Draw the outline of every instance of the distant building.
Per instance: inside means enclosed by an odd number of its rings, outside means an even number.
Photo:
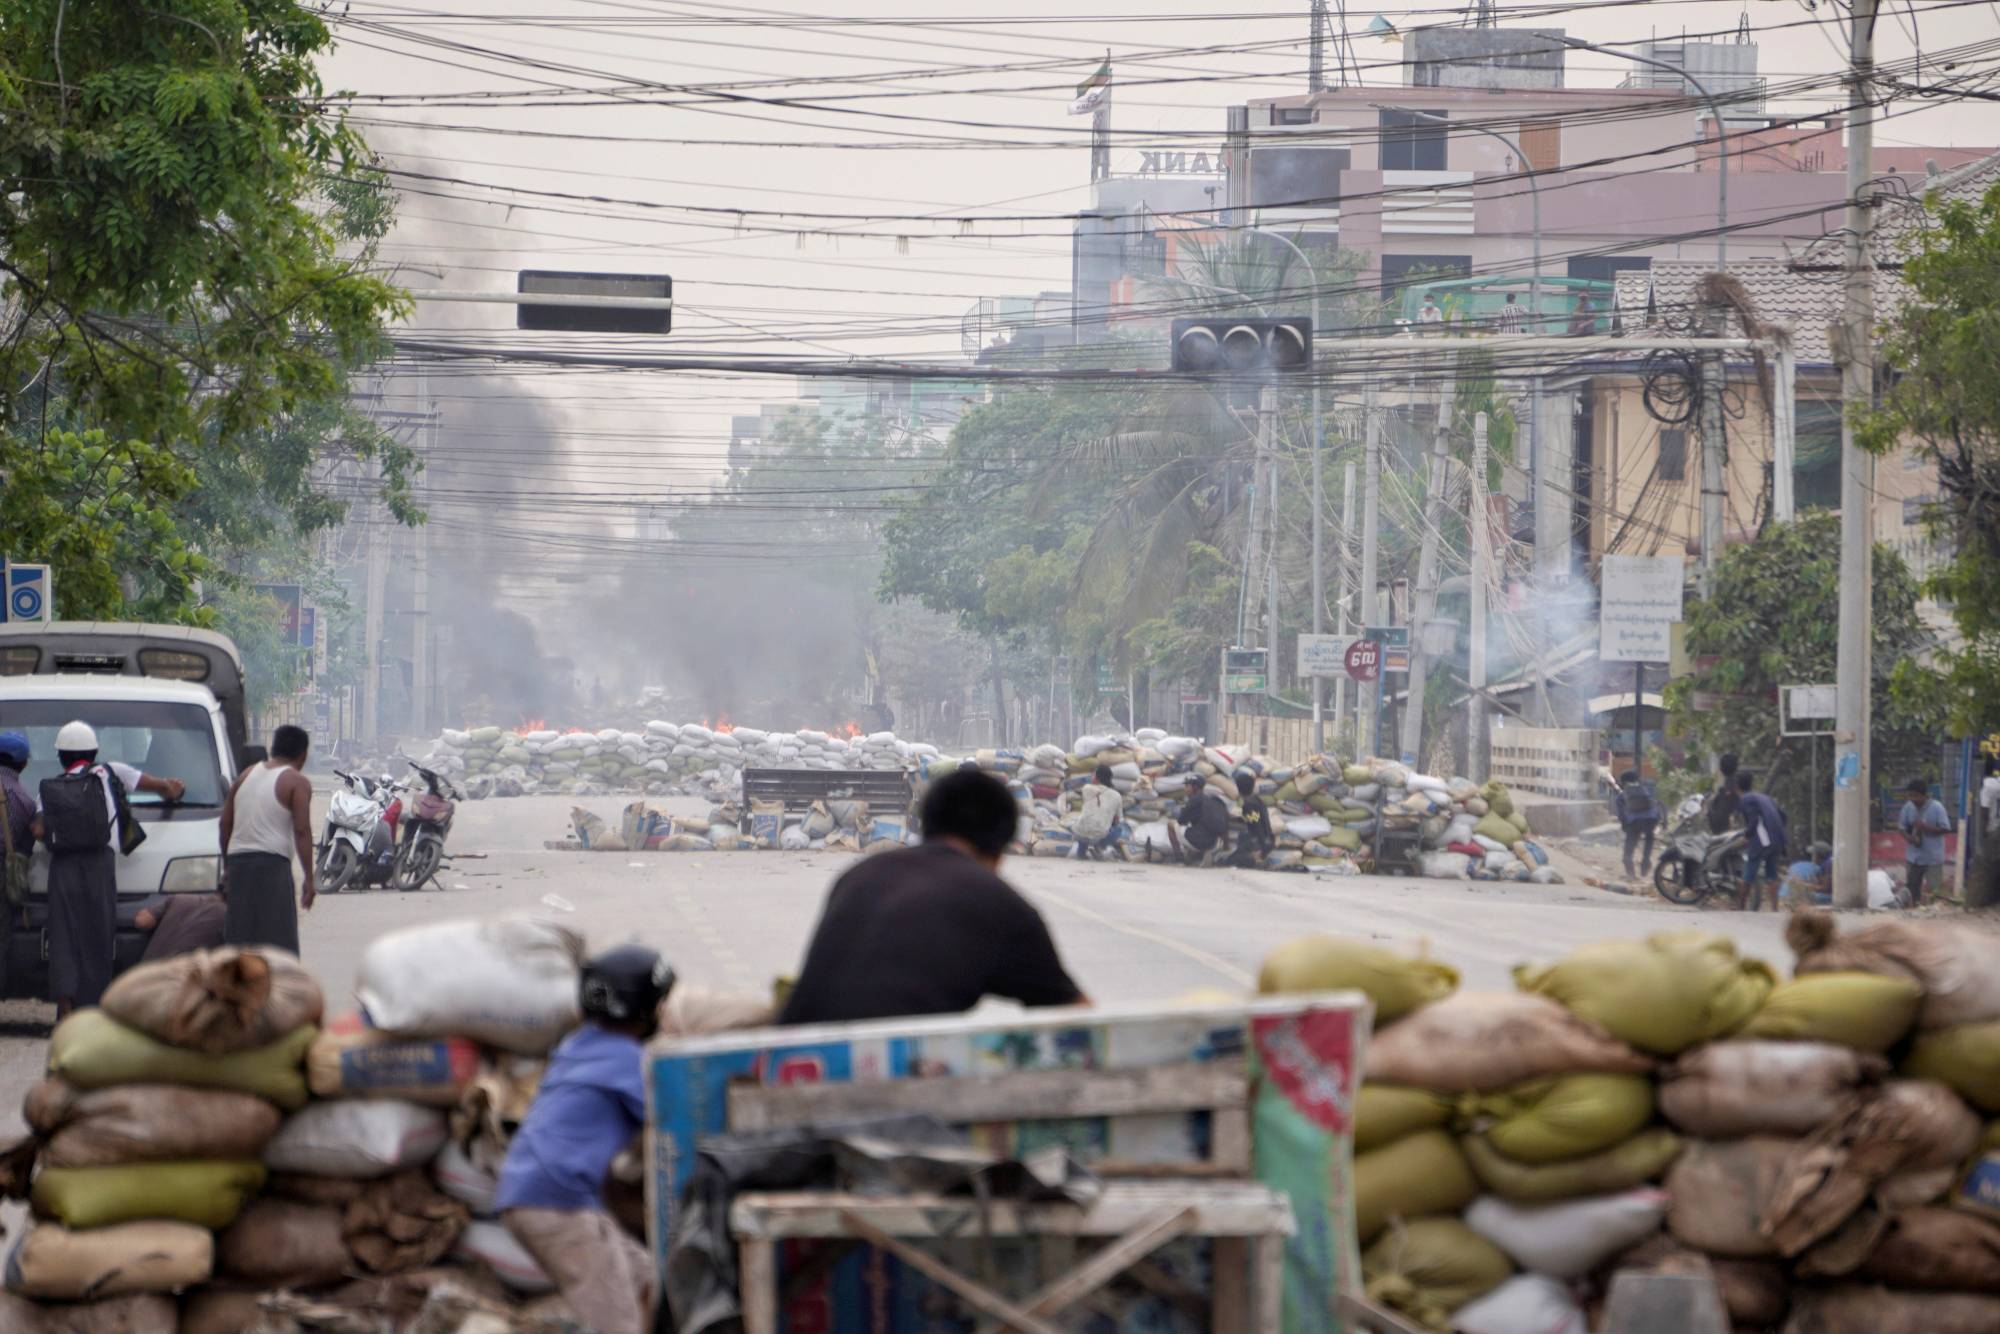
[[[1497,89],[1560,89],[1563,85],[1565,48],[1559,42],[1565,30],[1480,27],[1423,27],[1409,33],[1405,41],[1405,81],[1412,86]]]

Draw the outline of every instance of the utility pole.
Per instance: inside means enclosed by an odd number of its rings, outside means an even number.
[[[1266,697],[1278,695],[1280,677],[1279,644],[1280,639],[1277,571],[1278,529],[1276,512],[1278,469],[1274,441],[1276,410],[1276,389],[1268,381],[1259,392],[1259,432],[1260,460],[1264,466],[1268,489],[1265,507],[1267,537],[1264,548],[1266,595]]]
[[[1488,436],[1488,418],[1484,411],[1474,414],[1468,525],[1469,532],[1470,610],[1468,661],[1467,775],[1475,781],[1484,782],[1488,776],[1487,707],[1484,692],[1486,684],[1486,622],[1489,555],[1487,548],[1486,483]]]
[[[1426,629],[1435,613],[1439,558],[1439,531],[1456,385],[1457,362],[1454,355],[1446,367],[1440,385],[1430,467],[1428,471],[1418,571],[1412,611],[1410,668],[1400,741],[1401,758],[1406,765],[1421,763],[1423,703],[1427,681],[1427,654],[1424,643]]]
[[[411,634],[412,655],[410,735],[420,738],[430,734],[431,661],[432,643],[429,602],[431,546],[429,524],[424,524],[410,536],[414,547]],[[436,404],[428,393],[428,370],[419,370],[418,398],[423,416],[418,430],[420,464],[425,465],[419,483],[426,496],[428,491],[428,457],[435,440],[436,422]]]
[[[1350,588],[1353,583],[1351,535],[1353,531],[1357,472],[1355,463],[1349,459],[1343,466],[1343,502],[1340,543],[1339,590],[1337,621],[1337,632],[1344,642],[1352,629],[1350,615]],[[1349,682],[1343,673],[1335,678],[1334,699],[1336,732],[1344,725]]]
[[[1701,551],[1699,586],[1703,598],[1710,594],[1714,569],[1723,541],[1726,452],[1723,397],[1724,381],[1721,353],[1704,353],[1700,367],[1701,401],[1700,407],[1701,465],[1700,543]],[[1712,306],[1705,317],[1709,333],[1714,333],[1718,313]]]
[[[1360,613],[1363,631],[1378,625],[1378,540],[1381,461],[1381,425],[1375,384],[1371,381],[1364,391],[1364,466],[1361,573],[1360,578]],[[1357,753],[1364,757],[1374,754],[1378,746],[1378,711],[1363,706],[1357,693]]]
[[[1855,440],[1853,419],[1856,411],[1873,401],[1874,360],[1870,341],[1873,313],[1870,239],[1873,211],[1865,195],[1872,172],[1872,99],[1873,43],[1878,0],[1852,0],[1850,44],[1847,199],[1845,224],[1842,365],[1841,527],[1833,812],[1833,899],[1835,908],[1862,909],[1867,903],[1868,811],[1871,788],[1872,509],[1875,461]]]
[[[1316,370],[1313,392],[1315,408],[1309,428],[1312,501],[1311,530],[1312,553],[1310,582],[1312,605],[1311,620],[1312,632],[1316,637],[1324,632],[1323,542],[1324,536],[1323,441],[1321,437],[1321,418],[1317,409],[1319,396],[1318,378]],[[1326,744],[1324,725],[1324,677],[1314,676],[1311,680],[1315,753],[1325,754]]]

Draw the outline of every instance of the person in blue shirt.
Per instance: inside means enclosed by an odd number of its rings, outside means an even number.
[[[610,1216],[601,1197],[609,1165],[644,1123],[643,1043],[657,1032],[659,1008],[675,984],[673,971],[656,951],[632,944],[608,952],[586,963],[579,982],[583,1024],[559,1044],[550,1058],[533,1103],[513,1137],[499,1175],[494,1207],[506,1226],[556,1286],[580,1323],[600,1334],[641,1334],[651,1323],[652,1267],[645,1249]]]
[[[1923,904],[1925,882],[1933,868],[1938,868],[1939,892],[1942,888],[1942,869],[1946,863],[1945,835],[1950,831],[1950,819],[1942,803],[1930,796],[1928,784],[1920,778],[1911,780],[1906,786],[1907,799],[1901,810],[1898,823],[1905,838],[1906,885],[1910,896],[1910,906],[1917,907]]]
[[[1807,904],[1830,904],[1830,875],[1831,845],[1823,841],[1816,841],[1809,847],[1809,859],[1792,862],[1788,870],[1784,895],[1794,909]]]
[[[1763,890],[1767,889],[1772,912],[1779,911],[1779,889],[1787,847],[1786,819],[1782,811],[1768,794],[1755,791],[1753,776],[1747,771],[1738,771],[1735,782],[1739,794],[1738,809],[1747,832],[1746,845],[1747,864],[1745,869],[1742,906],[1754,911],[1762,910]]]

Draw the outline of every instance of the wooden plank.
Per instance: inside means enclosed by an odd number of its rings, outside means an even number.
[[[730,1228],[739,1239],[834,1238],[848,1236],[839,1219],[842,1212],[853,1212],[894,1235],[917,1238],[957,1235],[982,1227],[999,1237],[1045,1234],[1080,1237],[1119,1237],[1169,1209],[1189,1208],[1195,1214],[1193,1233],[1214,1237],[1290,1236],[1295,1226],[1288,1198],[1258,1183],[1181,1181],[1173,1183],[1112,1183],[1088,1211],[1069,1205],[992,1201],[982,1224],[976,1200],[934,1195],[869,1196],[835,1192],[751,1192],[738,1196],[731,1209]]]
[[[981,1311],[999,1318],[1003,1327],[1025,1334],[1062,1334],[1055,1327],[1017,1307],[989,1289],[964,1277],[916,1247],[878,1229],[852,1211],[842,1211],[838,1219],[854,1235],[892,1253],[899,1259],[952,1291]]]
[[[950,1123],[962,1124],[1127,1115],[1244,1107],[1248,1098],[1247,1073],[1240,1057],[1211,1062],[1190,1062],[1120,1070],[1027,1070],[983,1075],[771,1086],[743,1083],[728,1088],[728,1122],[732,1132],[751,1132],[827,1120],[911,1112],[928,1113]]]
[[[1361,1334],[1428,1334],[1426,1327],[1412,1323],[1398,1314],[1355,1295],[1343,1295],[1338,1298],[1337,1307],[1344,1328],[1350,1328]]]
[[[1193,1223],[1193,1210],[1183,1209],[1162,1215],[1149,1223],[1129,1231],[1057,1281],[1047,1286],[1030,1299],[1024,1309],[1034,1316],[1052,1316],[1080,1302],[1133,1264],[1169,1241],[1190,1231]],[[988,1325],[981,1328],[979,1334],[998,1334],[998,1326]]]
[[[1267,1235],[1250,1240],[1250,1310],[1248,1324],[1251,1334],[1280,1334],[1283,1323],[1284,1246],[1281,1239]]]
[[[1225,1237],[1214,1239],[1210,1299],[1212,1312],[1210,1326],[1214,1334],[1247,1334],[1247,1320],[1250,1306],[1249,1267],[1249,1247],[1246,1239]]]
[[[739,1243],[740,1282],[739,1293],[744,1334],[778,1334],[778,1298],[776,1276],[775,1243],[769,1240],[753,1239]]]
[[[1246,1177],[1252,1174],[1252,1138],[1249,1111],[1245,1109],[1217,1109],[1211,1117],[1209,1165],[1215,1169]]]

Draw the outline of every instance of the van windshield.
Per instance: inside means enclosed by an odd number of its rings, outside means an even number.
[[[123,762],[159,778],[180,778],[187,787],[181,806],[220,808],[226,793],[210,713],[199,704],[140,700],[92,700],[0,699],[0,730],[18,730],[28,735],[32,758],[21,778],[30,795],[38,792],[41,780],[58,773],[55,737],[60,726],[78,718],[91,724],[99,739],[99,760]],[[158,807],[162,798],[150,793],[131,792],[128,797],[135,808]]]

